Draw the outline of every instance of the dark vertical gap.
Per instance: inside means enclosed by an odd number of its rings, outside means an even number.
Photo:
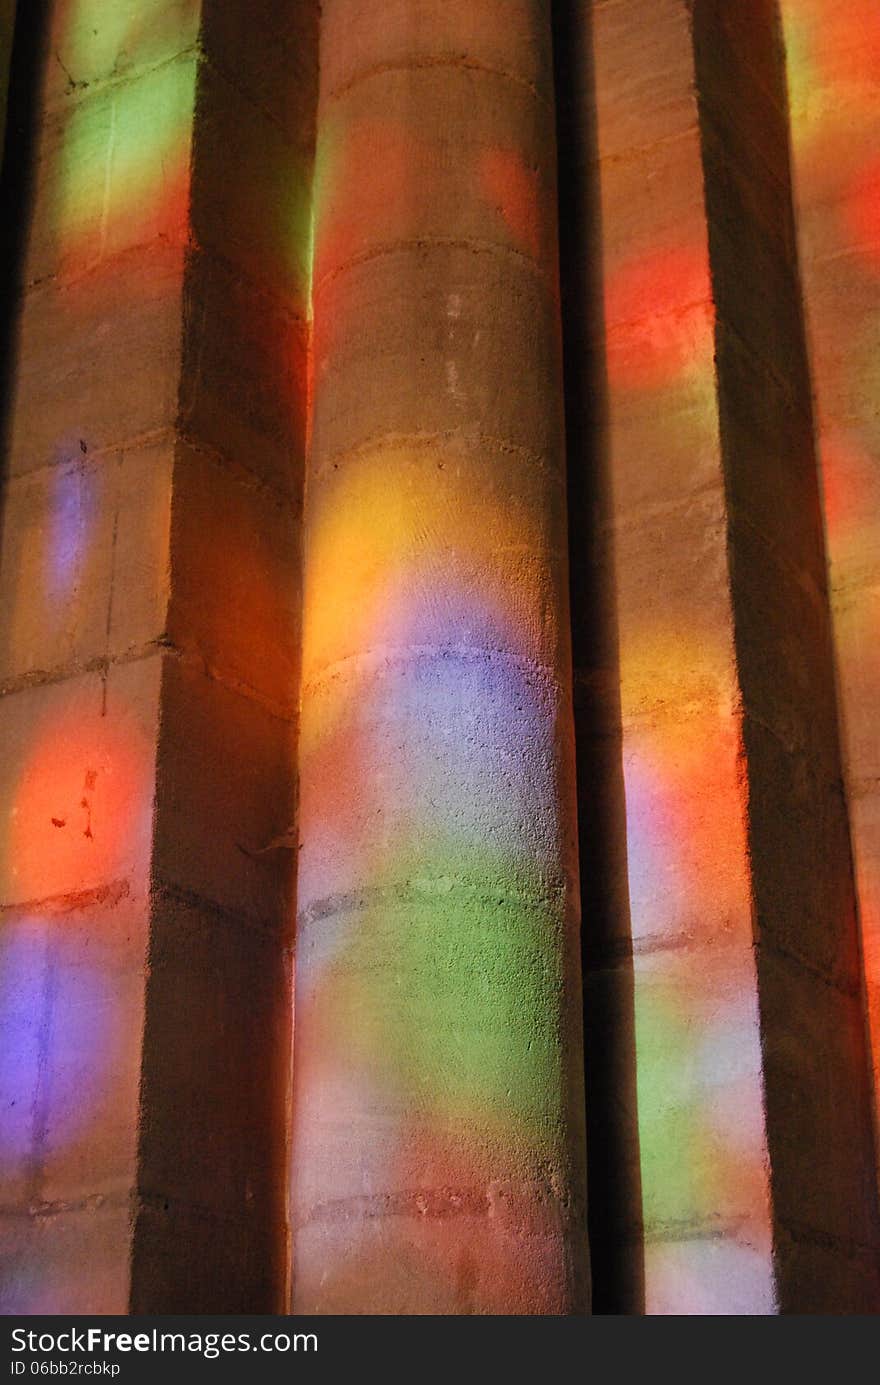
[[[559,196],[559,237],[564,363],[570,570],[580,862],[583,929],[585,1079],[588,1150],[588,1227],[595,1314],[644,1312],[644,1261],[637,1105],[634,988],[628,884],[616,600],[614,577],[604,313],[601,274],[602,244],[591,0],[553,0]]]
[[[712,278],[716,310],[716,360],[736,654],[743,701],[743,734],[749,793],[749,841],[777,1288],[781,1312],[871,1312],[880,1304],[880,1252],[866,1028],[857,998],[861,965],[847,805],[843,791],[834,652],[791,166],[789,105],[778,0],[755,0],[746,8],[719,0],[693,0],[692,22]]]
[[[17,10],[11,60],[5,137],[0,178],[0,370],[0,435],[3,439],[4,469],[9,437],[10,415],[18,353],[18,320],[23,287],[22,273],[33,207],[35,151],[38,137],[40,106],[40,79],[45,61],[51,0],[20,0]]]

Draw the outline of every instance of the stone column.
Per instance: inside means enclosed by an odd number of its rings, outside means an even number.
[[[298,644],[299,497],[304,417],[308,216],[316,47],[316,6],[296,0],[138,0],[55,0],[19,13],[19,24],[46,22],[31,214],[11,379],[0,590],[0,791],[5,811],[0,853],[0,1304],[6,1313],[273,1311],[285,1300],[284,1187],[289,1055],[290,853],[261,850],[292,821]]]
[[[717,0],[595,0],[580,7],[594,35],[607,418],[603,428],[612,482],[595,580],[612,584],[617,601],[630,912],[590,959],[589,999],[625,1019],[634,996],[636,1088],[622,1122],[636,1126],[642,1205],[620,1229],[644,1244],[645,1308],[654,1314],[875,1311],[878,1242],[849,839],[841,788],[832,649],[792,212],[786,104],[775,5],[766,0],[740,6]]]
[[[580,979],[555,194],[555,158],[550,10],[548,0],[329,0],[323,7],[313,290],[313,428],[307,485],[292,1194],[293,1310],[305,1313],[578,1313],[587,1302]]]
[[[880,323],[880,115],[875,91],[880,57],[880,11],[868,0],[855,0],[843,8],[825,0],[781,1],[786,47],[800,252],[816,409],[816,432],[825,516],[850,826],[854,855],[873,1058],[875,1115],[880,1084],[880,732],[876,713],[880,696],[880,429],[877,410],[878,330]],[[875,1149],[880,1150],[880,1130],[875,1130]]]

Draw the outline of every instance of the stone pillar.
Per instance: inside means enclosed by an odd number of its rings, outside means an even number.
[[[867,0],[839,7],[826,0],[782,1],[786,49],[800,252],[816,409],[817,449],[821,470],[850,823],[853,845],[873,1055],[875,1110],[880,1082],[880,733],[877,720],[880,679],[880,425],[877,414],[878,330],[880,323],[880,114],[875,93],[880,50],[880,11]]]
[[[653,1313],[741,1313],[866,1311],[878,1305],[876,1208],[871,1181],[866,1074],[846,811],[841,794],[832,659],[807,375],[794,251],[785,100],[774,5],[681,0],[599,0],[581,7],[594,41],[608,407],[605,436],[612,482],[596,580],[613,583],[617,601],[630,912],[593,962],[587,994],[623,1016],[634,990],[636,1089],[626,1120],[638,1126],[642,1209],[632,1211],[629,1232],[644,1243],[646,1310]]]
[[[578,1313],[586,1304],[582,1064],[562,404],[556,263],[555,169],[550,6],[547,0],[388,0],[380,10],[369,0],[329,0],[323,6],[313,294],[313,427],[307,486],[293,1154],[293,1306],[302,1313]]]
[[[260,850],[292,821],[298,626],[298,523],[304,417],[308,213],[316,44],[316,8],[303,0],[140,0],[54,0],[27,15],[48,14],[32,206],[12,377],[0,588],[0,789],[7,814],[0,848],[0,1303],[5,1313],[272,1311],[283,1303],[285,1278],[284,1181],[289,1059],[290,852]]]

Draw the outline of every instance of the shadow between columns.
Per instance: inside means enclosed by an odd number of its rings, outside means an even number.
[[[594,1314],[636,1314],[644,1312],[644,1260],[636,1079],[634,988],[628,882],[613,535],[610,525],[611,491],[601,258],[602,237],[592,36],[592,0],[553,0],[559,194],[559,235],[567,452],[570,575],[581,890],[583,918],[584,1023],[588,1150],[588,1215]]]
[[[0,435],[2,450],[0,469],[0,530],[1,534],[9,439],[10,409],[18,360],[18,325],[22,293],[22,272],[33,209],[35,152],[37,141],[41,75],[46,57],[50,0],[19,0],[10,65],[5,135],[0,178],[0,390]]]

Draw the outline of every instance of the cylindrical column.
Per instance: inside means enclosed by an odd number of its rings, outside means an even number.
[[[555,157],[549,0],[329,0],[324,4],[314,274],[314,415],[306,510],[306,582],[301,747],[301,814],[292,1173],[294,1311],[306,1313],[568,1313],[584,1311],[587,1295],[581,1017],[561,378],[556,267]]]

